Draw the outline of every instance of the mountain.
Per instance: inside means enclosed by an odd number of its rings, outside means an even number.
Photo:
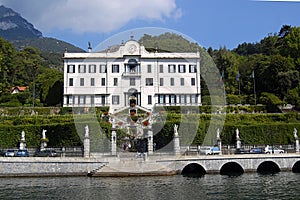
[[[21,17],[22,16],[18,13],[9,8],[7,8],[2,5],[1,7],[0,5],[0,35],[6,39],[9,40],[20,40],[28,38],[38,38],[42,37],[42,33],[36,29],[35,30],[34,26],[25,19]]]
[[[82,49],[75,46],[71,44],[54,38],[42,37],[40,38],[29,38],[21,40],[15,40],[11,41],[14,45],[16,49],[22,49],[27,46],[30,46],[38,48],[41,52],[56,53],[63,53],[67,50],[70,52],[85,52]]]
[[[66,49],[71,52],[84,52],[84,50],[66,42],[52,38],[43,37],[42,33],[38,30],[29,22],[21,16],[21,15],[10,8],[7,8],[1,4],[0,9],[0,36],[12,43],[13,43],[16,49],[21,49],[27,46],[37,47],[41,52],[56,53],[63,53]]]

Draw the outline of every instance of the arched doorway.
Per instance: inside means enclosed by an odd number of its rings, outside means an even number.
[[[142,93],[138,92],[138,90],[134,88],[130,88],[125,94],[125,99],[126,105],[124,106],[130,106],[133,102],[134,100],[135,105],[141,105],[141,94]]]

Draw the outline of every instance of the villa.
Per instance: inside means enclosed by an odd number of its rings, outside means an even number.
[[[150,109],[156,105],[172,106],[197,105],[201,105],[200,70],[200,52],[195,52],[189,53],[151,52],[147,51],[144,46],[132,38],[116,48],[98,52],[92,52],[90,46],[88,52],[82,53],[77,53],[65,52],[63,57],[64,61],[64,94],[63,107],[90,107],[109,106],[112,112],[130,105],[130,99],[135,98],[137,105],[143,108]]]

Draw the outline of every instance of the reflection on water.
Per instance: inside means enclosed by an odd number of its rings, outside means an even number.
[[[244,174],[240,176],[205,175],[197,178],[185,177],[180,175],[174,176],[152,177],[109,178],[97,177],[60,177],[38,178],[0,178],[0,199],[102,199],[106,200],[109,199],[113,200],[118,199],[126,200],[137,199],[192,199],[299,199],[297,195],[299,188],[300,174],[283,172],[273,175],[262,175],[255,173]]]

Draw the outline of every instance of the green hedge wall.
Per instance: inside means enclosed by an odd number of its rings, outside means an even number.
[[[244,144],[293,144],[293,128],[300,130],[300,115],[296,113],[276,114],[229,114],[225,115],[199,114],[195,114],[183,115],[167,111],[166,115],[153,125],[154,139],[158,148],[165,146],[172,142],[174,130],[174,124],[179,124],[179,133],[181,137],[181,144],[183,145],[192,143],[201,145],[204,142],[215,142],[216,132],[217,128],[220,128],[222,140],[223,144],[235,144],[235,130],[238,128],[240,132],[240,136]],[[23,129],[26,134],[27,147],[39,147],[40,143],[41,135],[43,129],[47,130],[46,135],[49,140],[48,146],[57,147],[83,146],[84,125],[89,125],[92,151],[104,152],[109,151],[111,125],[100,119],[99,115],[93,115],[83,114],[75,117],[71,114],[66,115],[42,116],[0,116],[0,148],[4,148],[17,147]],[[123,132],[119,129],[118,133],[119,145],[121,142]],[[222,130],[222,118],[225,118],[225,123]],[[214,118],[214,123],[210,123],[212,118]]]

